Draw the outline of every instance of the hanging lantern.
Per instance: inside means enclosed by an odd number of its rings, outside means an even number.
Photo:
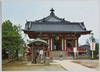
[[[56,40],[59,40],[59,36],[57,34],[55,37]]]

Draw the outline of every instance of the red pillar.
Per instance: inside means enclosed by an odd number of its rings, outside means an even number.
[[[63,51],[65,51],[65,36],[63,39]]]
[[[66,52],[67,50],[67,38],[66,40]]]
[[[74,44],[74,39],[72,37],[72,50],[73,52]]]
[[[52,51],[54,51],[54,37],[52,37]]]
[[[49,51],[51,51],[51,36],[49,39]]]
[[[77,38],[77,51],[78,49],[78,36]]]
[[[45,55],[46,57],[46,53],[45,51]]]

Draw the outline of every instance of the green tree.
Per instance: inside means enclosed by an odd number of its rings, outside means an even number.
[[[95,47],[94,56],[95,58],[99,58],[97,56],[99,53],[99,43],[96,43]]]
[[[91,35],[89,39],[91,42],[95,42],[95,39],[93,35],[94,35],[94,33],[90,33],[90,35]]]
[[[95,49],[93,52],[93,59],[99,59],[99,55],[98,57],[99,51],[99,44],[97,43],[96,42]],[[92,55],[92,51],[90,51],[90,55]]]
[[[12,22],[11,24],[10,20],[8,20],[2,23],[2,49],[5,49],[3,48],[8,49],[10,54],[12,53],[14,56],[14,51],[16,51],[17,61],[18,59],[18,51],[22,46],[21,45],[23,41],[21,35],[20,31],[21,33],[21,25],[19,24],[20,25],[16,25],[12,26]]]

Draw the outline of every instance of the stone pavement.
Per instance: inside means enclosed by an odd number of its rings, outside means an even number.
[[[72,61],[76,61],[74,60],[62,60],[64,61],[56,60],[52,60],[57,63],[49,63],[52,64],[59,64],[63,67],[69,71],[97,71],[94,69],[83,66],[82,65],[71,62]]]

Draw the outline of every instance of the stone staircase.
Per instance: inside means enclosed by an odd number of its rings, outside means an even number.
[[[59,57],[61,53],[62,52],[63,58],[65,60],[69,60],[74,58],[72,56],[68,57],[68,55],[67,51],[55,51],[50,51],[50,57],[53,57],[53,60],[59,60],[61,58]]]

